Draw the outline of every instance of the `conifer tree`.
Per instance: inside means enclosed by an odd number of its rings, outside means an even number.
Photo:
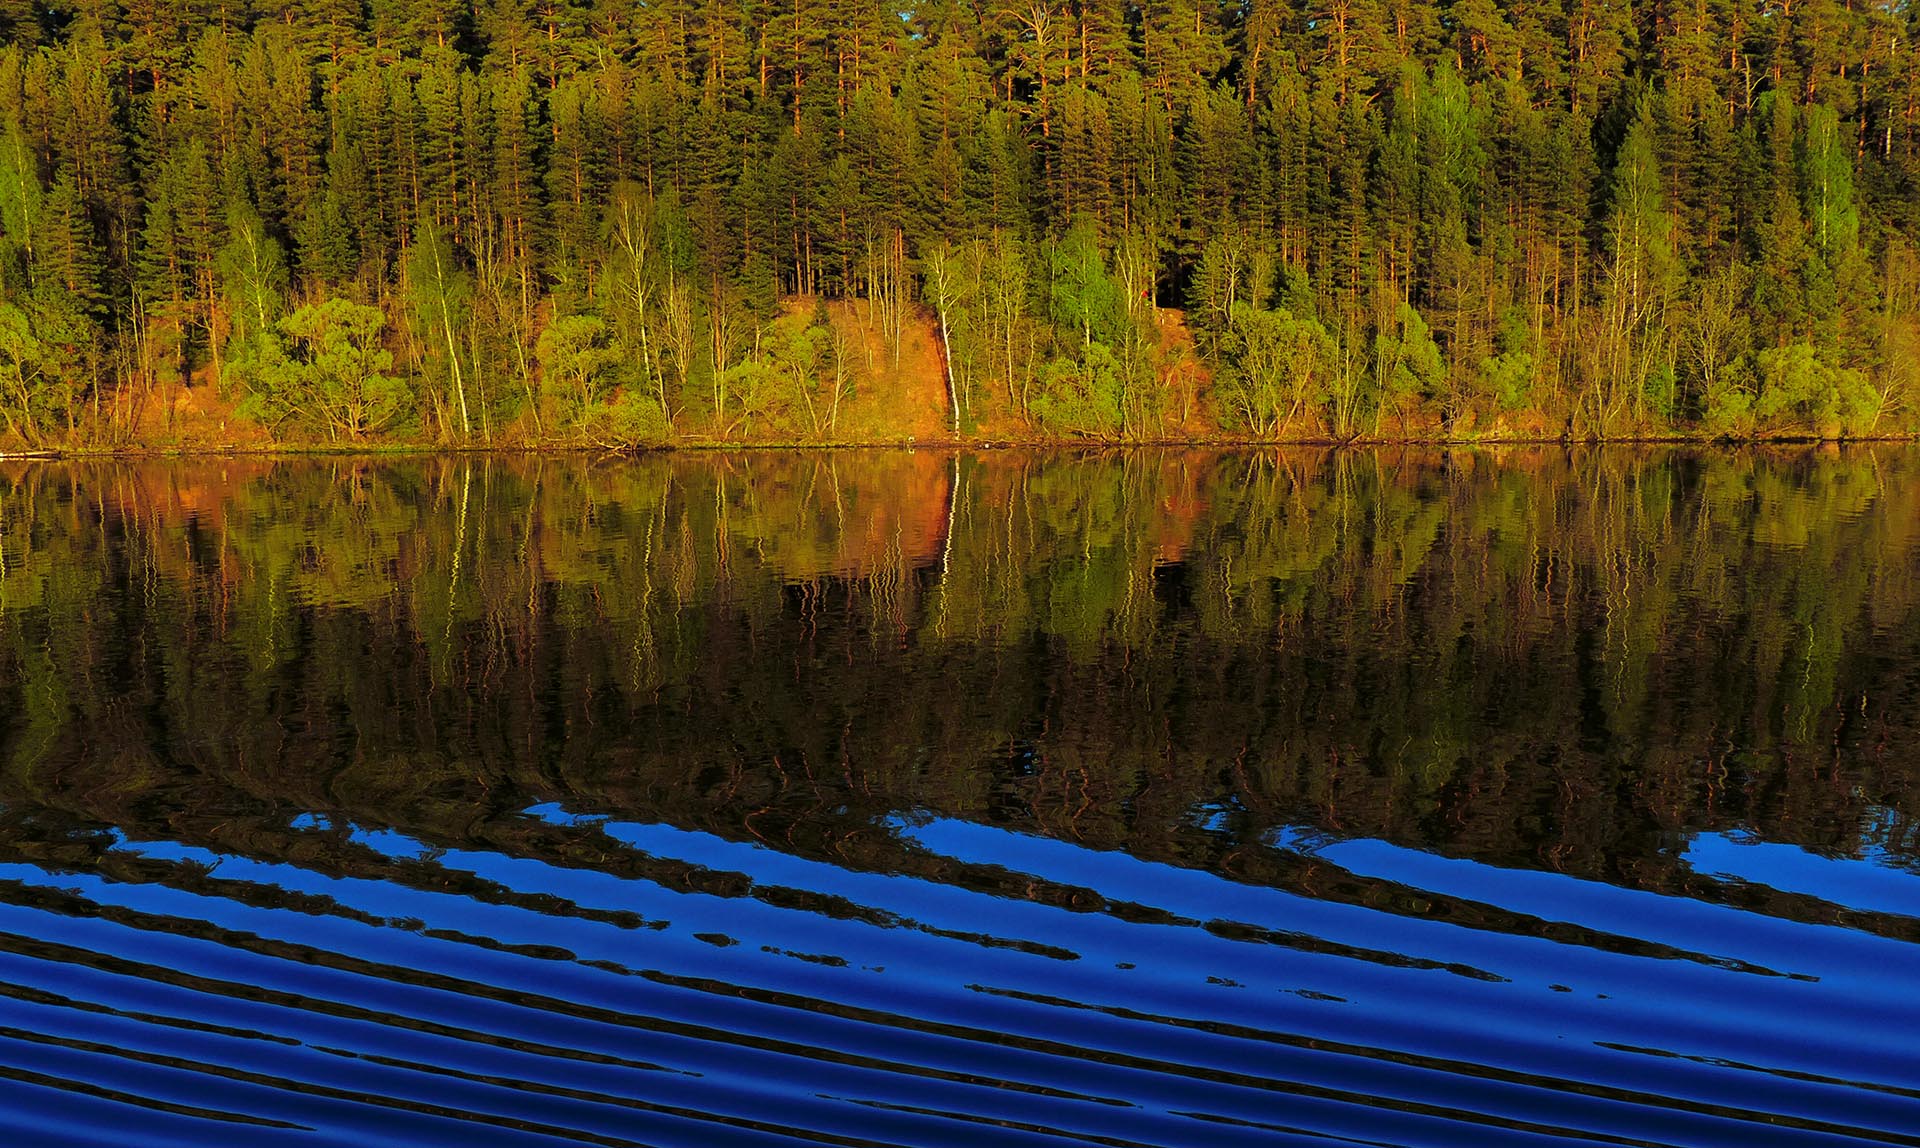
[[[77,182],[64,168],[56,176],[41,207],[39,221],[33,232],[36,238],[33,265],[35,285],[54,287],[66,295],[79,311],[94,319],[106,317],[105,262],[93,223],[88,216]]]

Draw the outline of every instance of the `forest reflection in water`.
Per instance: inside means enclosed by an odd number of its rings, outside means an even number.
[[[489,457],[6,465],[0,477],[0,1129],[21,1143],[235,1143],[416,1143],[1326,1143],[1919,1143],[1920,932],[1920,449],[1845,449],[699,454],[616,461]]]

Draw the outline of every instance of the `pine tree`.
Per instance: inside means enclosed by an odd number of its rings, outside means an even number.
[[[296,223],[294,234],[299,265],[307,279],[317,285],[342,283],[353,276],[359,263],[354,234],[341,193],[331,185],[325,192],[310,199],[306,211]]]
[[[462,137],[462,116],[459,65],[453,51],[435,46],[424,52],[419,77],[413,88],[419,119],[418,133],[415,138],[419,153],[420,199],[415,220],[428,223],[456,238],[461,234],[463,174]]]
[[[95,229],[72,173],[64,169],[58,172],[39,212],[34,253],[34,280],[36,285],[56,287],[73,301],[81,311],[96,319],[106,316],[105,260]]]
[[[599,207],[605,197],[602,188],[604,153],[600,144],[604,128],[590,75],[580,74],[568,78],[549,94],[552,137],[546,187],[550,218],[548,273],[565,283],[577,284],[586,272],[595,249]]]
[[[61,53],[61,78],[54,110],[52,162],[69,170],[84,201],[103,217],[121,224],[132,217],[134,202],[128,179],[125,140],[121,132],[109,73],[111,56],[104,42],[96,36],[82,36],[69,43]]]
[[[0,42],[29,46],[35,45],[40,41],[43,30],[36,0],[3,0],[0,4]]]
[[[1198,0],[1166,0],[1144,7],[1140,67],[1150,89],[1156,93],[1170,112],[1190,106],[1195,97],[1210,88],[1230,60],[1224,31]]]
[[[320,132],[313,106],[313,75],[293,40],[277,31],[265,37],[265,54],[271,77],[263,116],[262,150],[272,173],[265,205],[276,218],[299,219],[307,213],[309,202],[320,190],[323,174],[319,144]]]
[[[1762,338],[1781,346],[1802,336],[1806,327],[1806,296],[1803,278],[1807,263],[1807,244],[1796,159],[1796,121],[1792,101],[1770,91],[1757,104],[1752,144],[1759,163],[1758,177],[1751,182],[1760,196],[1757,219],[1751,239],[1757,271],[1753,299]]]

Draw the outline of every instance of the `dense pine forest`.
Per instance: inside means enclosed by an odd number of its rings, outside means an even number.
[[[0,415],[17,445],[173,445],[200,435],[299,442],[582,443],[903,437],[914,429],[1009,438],[1622,436],[1659,433],[1871,435],[1920,425],[1920,11],[1911,0],[1246,0],[1022,0],[894,6],[850,0],[294,0],[0,0]]]

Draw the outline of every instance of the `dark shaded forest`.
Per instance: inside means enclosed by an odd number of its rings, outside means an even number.
[[[19,445],[189,445],[195,441],[638,444],[718,439],[839,441],[923,435],[1116,439],[1889,434],[1920,425],[1920,65],[1912,0],[1558,0],[1329,0],[1325,3],[1069,0],[873,5],[851,0],[601,2],[6,0],[0,22],[0,416]]]

